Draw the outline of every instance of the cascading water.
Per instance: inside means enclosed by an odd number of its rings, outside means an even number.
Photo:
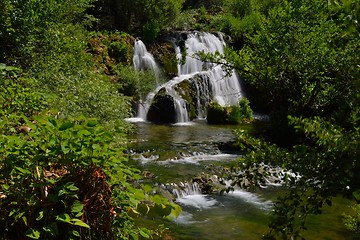
[[[139,71],[142,70],[148,70],[153,71],[156,77],[159,77],[159,68],[152,54],[150,54],[147,50],[145,45],[141,40],[137,40],[134,45],[134,49],[133,62],[135,70]]]
[[[136,71],[149,71],[153,72],[156,78],[158,85],[159,74],[160,76],[160,71],[158,66],[152,54],[148,52],[144,43],[140,40],[136,40],[134,45],[133,64]],[[139,101],[137,112],[138,118],[134,118],[130,120],[134,121],[138,121],[144,119],[146,119],[146,114],[149,107],[150,102],[149,99],[153,99],[152,98],[154,94],[150,93],[145,101],[141,100]]]
[[[187,34],[181,34],[173,39],[178,60],[178,76],[167,82],[157,87],[155,91],[149,94],[146,99],[142,104],[142,108],[138,112],[138,117],[143,119],[153,121],[154,117],[161,122],[179,123],[186,122],[194,118],[205,118],[207,113],[207,106],[210,101],[214,100],[222,106],[236,105],[243,94],[241,89],[239,80],[235,72],[228,74],[218,65],[211,63],[205,63],[196,57],[196,53],[203,51],[205,53],[223,53],[224,49],[225,43],[221,35],[218,37],[210,33],[195,32]],[[146,51],[146,46],[140,41],[135,42],[134,59],[134,65],[136,70],[145,69],[151,69],[159,71],[153,68],[155,62],[151,54]],[[192,92],[187,92],[182,86],[186,80]],[[157,103],[162,102],[163,99],[168,103],[157,105],[152,107],[153,102]],[[164,120],[166,114],[175,115],[171,118]],[[181,60],[183,56],[183,51],[186,51],[185,62]],[[188,114],[193,110],[192,117]]]

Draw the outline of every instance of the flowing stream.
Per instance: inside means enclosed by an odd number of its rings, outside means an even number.
[[[136,123],[137,132],[130,137],[129,147],[132,158],[137,166],[143,171],[151,175],[150,180],[153,184],[162,186],[172,194],[175,200],[184,210],[179,217],[170,221],[166,220],[159,222],[169,228],[173,239],[259,239],[268,232],[268,224],[274,201],[286,190],[282,187],[273,185],[253,191],[247,191],[239,189],[224,195],[212,194],[202,194],[197,184],[192,184],[191,179],[203,173],[213,174],[211,170],[217,166],[228,166],[242,156],[237,153],[222,150],[223,143],[234,140],[233,130],[240,127],[249,130],[249,126],[215,126],[209,125],[203,120],[198,120],[188,125],[160,125],[144,122]],[[305,235],[309,239],[329,239],[333,240],[348,239],[342,223],[342,213],[348,211],[347,202],[340,198],[334,200],[332,208],[325,207],[322,215],[310,217],[307,225],[309,229]]]
[[[183,208],[182,214],[177,218],[161,221],[156,224],[163,224],[171,230],[170,239],[259,239],[268,232],[269,217],[277,197],[285,191],[284,187],[273,184],[254,191],[247,191],[239,189],[224,195],[202,193],[198,184],[192,182],[193,178],[203,173],[215,178],[211,170],[219,166],[229,166],[243,156],[239,153],[227,150],[226,144],[234,140],[233,132],[237,127],[252,131],[250,125],[238,126],[208,125],[204,119],[206,111],[198,110],[198,120],[190,122],[188,116],[187,103],[173,87],[177,83],[197,74],[208,76],[209,81],[207,86],[197,85],[199,95],[199,99],[210,98],[216,99],[221,105],[234,104],[243,96],[239,81],[235,73],[228,75],[217,66],[203,63],[192,56],[196,51],[213,52],[222,52],[225,44],[221,36],[205,33],[193,33],[173,39],[176,49],[177,57],[181,58],[181,46],[187,49],[186,63],[178,66],[179,75],[175,78],[157,88],[154,92],[150,93],[138,111],[138,118],[128,119],[136,125],[136,132],[130,137],[128,146],[131,157],[136,165],[145,173],[152,184],[159,186]],[[309,229],[305,235],[309,239],[347,239],[345,230],[343,226],[341,214],[346,211],[347,201],[340,199],[336,199],[331,208],[324,207],[322,215],[310,217],[307,225]],[[146,115],[154,97],[161,88],[165,88],[169,95],[173,96],[178,117],[177,124],[168,124],[158,125],[146,121]],[[140,40],[135,43],[134,60],[134,65],[137,70],[151,69],[156,73],[159,71],[153,56],[147,52],[144,44]],[[179,44],[183,40],[183,45]]]

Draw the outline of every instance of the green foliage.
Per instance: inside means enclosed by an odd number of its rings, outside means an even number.
[[[35,239],[46,239],[56,237],[60,235],[70,239],[80,235],[85,236],[86,232],[83,228],[88,229],[89,225],[83,221],[90,221],[83,213],[90,210],[91,205],[86,203],[84,193],[87,189],[79,189],[84,182],[82,178],[86,177],[86,171],[96,166],[110,166],[117,156],[119,163],[123,160],[121,149],[116,151],[110,150],[109,141],[112,137],[97,126],[97,122],[93,120],[86,121],[79,119],[77,123],[69,121],[61,121],[51,118],[37,118],[35,123],[26,120],[26,124],[32,129],[28,133],[10,136],[2,135],[0,150],[2,154],[1,161],[1,180],[3,184],[1,188],[2,197],[1,202],[2,215],[0,223],[3,230],[2,238],[8,239],[29,237]],[[96,235],[95,231],[89,235]]]
[[[20,69],[8,66],[3,65],[3,70],[0,74],[0,117],[3,118],[7,117],[7,116],[16,114],[20,115],[22,114],[29,117],[44,110],[48,103],[49,98],[47,94],[43,91],[39,91],[40,87],[39,83],[32,79],[21,77],[15,77],[20,71]]]
[[[353,212],[351,213],[353,214],[343,214],[344,218],[343,220],[345,225],[347,229],[358,234],[360,233],[360,204],[354,204],[352,207]]]
[[[110,81],[106,75],[98,74],[93,71],[93,68],[91,56],[80,51],[76,48],[68,52],[54,53],[50,56],[44,56],[43,59],[38,61],[36,67],[32,68],[31,75],[42,83],[49,91],[53,92],[59,97],[52,107],[58,109],[62,115],[71,116],[85,115],[87,117],[94,117],[99,119],[110,126],[120,125],[124,118],[130,116],[131,110],[129,99],[119,94],[115,86]],[[85,50],[85,42],[80,44]]]
[[[252,110],[251,110],[249,101],[245,98],[243,98],[239,100],[239,105],[224,107],[215,102],[210,102],[208,110],[207,119],[208,123],[215,124],[238,124],[246,121],[250,121],[252,118]]]
[[[116,84],[116,86],[119,92],[127,96],[131,96],[136,101],[146,97],[146,94],[153,90],[156,87],[157,79],[153,72],[147,71],[134,71],[133,67],[127,66],[121,65],[123,64],[118,64],[113,70],[115,74],[119,77],[119,79]]]
[[[26,236],[35,239],[42,239],[55,238],[61,235],[71,239],[78,236],[85,237],[95,237],[99,239],[108,239],[113,233],[128,239],[130,234],[143,235],[144,230],[138,230],[132,224],[132,220],[128,213],[162,217],[170,214],[179,215],[180,208],[159,196],[153,196],[146,194],[150,189],[134,183],[141,178],[137,170],[127,166],[123,148],[119,142],[114,142],[114,133],[106,132],[95,119],[86,119],[82,117],[72,120],[61,120],[50,117],[38,117],[34,123],[26,120],[26,124],[32,129],[29,133],[9,136],[2,135],[0,148],[1,156],[1,171],[0,180],[2,184],[0,189],[1,201],[1,210],[0,225],[3,230],[1,237],[5,239],[22,238]]]
[[[246,179],[248,183],[267,174],[258,170],[264,164],[270,166],[279,166],[285,169],[290,169],[301,176],[300,178],[289,175],[285,175],[283,180],[289,184],[289,191],[278,199],[275,205],[274,212],[270,225],[271,230],[266,239],[284,238],[284,239],[300,237],[302,231],[306,229],[306,219],[309,214],[321,214],[323,205],[331,206],[331,197],[341,195],[353,197],[357,200],[359,188],[358,184],[359,178],[356,173],[360,170],[360,166],[357,160],[359,156],[359,128],[350,131],[318,118],[306,119],[289,117],[289,123],[306,139],[289,149],[281,148],[273,144],[252,137],[240,130],[236,131],[236,145],[242,150],[248,151],[245,158],[241,160],[241,164],[245,163],[245,167],[252,168],[242,172],[236,171],[229,175],[235,184],[243,186],[245,173],[252,172]],[[347,224],[354,224],[354,217],[347,216]],[[254,181],[253,185],[258,183]]]
[[[143,26],[143,30],[144,40],[148,42],[153,42],[155,41],[157,37],[160,32],[160,26],[158,22],[153,20],[152,20],[148,22]]]
[[[134,0],[130,6],[127,1],[121,0],[112,0],[115,7],[115,16],[114,16],[118,29],[126,31],[134,31],[138,29],[142,29],[145,24],[150,24],[146,29],[152,29],[152,33],[156,33],[156,28],[162,29],[166,29],[172,21],[176,18],[180,11],[184,0],[163,0],[159,1],[151,0]]]
[[[85,10],[90,7],[92,0],[70,1],[13,1],[1,0],[0,25],[1,38],[0,43],[0,50],[5,53],[0,60],[4,62],[16,61],[16,64],[22,63],[27,65],[32,63],[31,61],[34,55],[38,55],[42,52],[47,51],[56,38],[51,35],[49,30],[59,30],[53,25],[59,25],[76,23],[79,24],[88,24],[92,18],[86,14]]]
[[[116,58],[118,62],[124,62],[127,60],[128,56],[128,52],[130,51],[129,47],[126,43],[120,42],[111,42],[109,46],[109,54],[115,58]]]
[[[354,94],[353,89],[358,77],[358,72],[355,62],[359,61],[356,49],[359,43],[357,33],[351,34],[344,32],[345,19],[337,21],[332,19],[333,9],[328,7],[326,2],[301,0],[297,1],[285,2],[271,9],[268,18],[264,20],[259,30],[253,36],[249,36],[248,45],[235,54],[228,52],[229,57],[245,78],[248,84],[256,88],[266,101],[262,102],[268,106],[272,111],[278,111],[292,114],[309,116],[320,113],[325,116],[340,108]],[[346,12],[344,6],[341,11]]]

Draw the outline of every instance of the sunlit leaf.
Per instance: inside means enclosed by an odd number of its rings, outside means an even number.
[[[32,229],[30,229],[27,231],[26,231],[25,235],[30,238],[33,239],[39,239],[40,237],[40,231],[36,229],[30,228]]]
[[[59,214],[61,215],[56,216],[56,220],[61,222],[70,223],[71,223],[71,219],[69,215],[65,213],[63,214]]]
[[[82,221],[82,220],[74,218],[72,220],[71,218],[71,223],[74,225],[87,228],[90,228],[90,226]]]

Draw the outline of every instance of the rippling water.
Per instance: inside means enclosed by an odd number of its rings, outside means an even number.
[[[272,186],[251,192],[239,189],[224,195],[205,195],[193,186],[186,186],[185,182],[191,182],[192,178],[208,171],[208,166],[225,165],[235,161],[242,154],[234,152],[223,152],[218,148],[219,143],[225,143],[234,140],[233,130],[236,126],[208,126],[205,121],[195,121],[190,124],[182,125],[157,125],[144,122],[136,122],[137,132],[132,137],[129,145],[131,155],[139,167],[154,174],[153,182],[160,184],[170,184],[182,186],[174,195],[178,204],[182,206],[183,212],[180,217],[169,222],[163,222],[171,230],[173,239],[260,239],[268,230],[269,218],[275,198],[285,191],[284,187]],[[346,211],[348,202],[342,199],[336,199],[331,208],[324,208],[322,216],[310,217],[308,224],[309,231],[304,235],[309,239],[328,239],[332,240],[349,239],[343,227],[341,214]]]

